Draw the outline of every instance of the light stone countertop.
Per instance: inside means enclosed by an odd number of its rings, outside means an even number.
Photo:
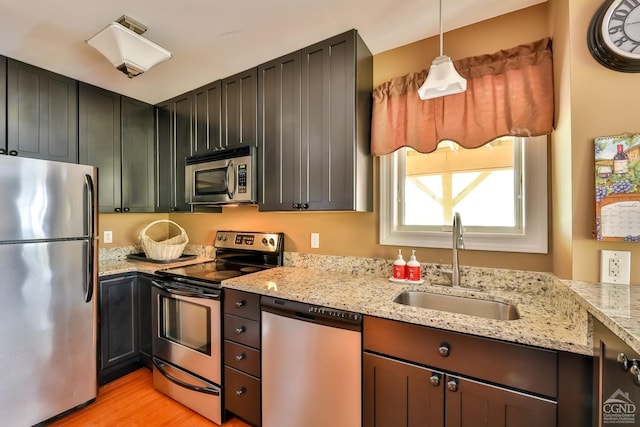
[[[236,289],[422,325],[547,348],[589,355],[593,354],[593,341],[590,315],[599,320],[636,351],[640,354],[640,286],[621,286],[561,280],[548,273],[466,267],[461,267],[462,288],[433,284],[447,281],[442,266],[423,263],[423,277],[427,281],[421,285],[389,282],[387,278],[393,262],[388,260],[290,253],[285,252],[285,266],[222,281],[223,287]],[[422,290],[430,292],[496,300],[516,304],[521,319],[509,321],[496,320],[407,306],[393,302],[394,298],[404,290]],[[161,269],[212,261],[210,248],[194,247],[191,252],[197,254],[196,259],[175,263],[151,263],[126,260],[126,253],[135,252],[135,248],[122,248],[123,254],[114,252],[105,257],[101,256],[99,277],[130,272],[141,272],[151,274]]]
[[[605,284],[563,280],[564,285],[571,289],[578,300],[588,311],[591,315],[602,323],[632,348],[635,352],[640,354],[640,286],[636,285]]]
[[[280,267],[222,281],[223,287],[236,289],[298,301],[390,319],[513,342],[588,355],[593,354],[592,341],[589,331],[587,310],[571,297],[569,290],[550,275],[542,273],[510,272],[510,285],[499,284],[500,280],[492,280],[482,283],[474,278],[474,289],[425,284],[419,285],[390,282],[387,278],[371,275],[295,267]],[[423,290],[431,292],[497,300],[515,304],[520,312],[520,320],[496,320],[407,306],[393,302],[394,298],[404,290]]]

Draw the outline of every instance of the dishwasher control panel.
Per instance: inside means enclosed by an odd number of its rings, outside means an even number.
[[[354,321],[358,322],[362,320],[362,315],[356,313],[318,306],[309,306],[308,312],[312,314],[334,318]]]
[[[362,326],[362,314],[338,309],[320,306],[272,297],[261,296],[261,310],[282,316],[293,318],[303,321],[310,322],[327,326],[360,331]]]

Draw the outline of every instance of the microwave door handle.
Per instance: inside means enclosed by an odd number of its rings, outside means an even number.
[[[234,161],[231,159],[227,167],[226,174],[226,188],[229,199],[233,200],[235,193],[235,178]]]

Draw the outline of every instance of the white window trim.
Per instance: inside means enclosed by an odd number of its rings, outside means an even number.
[[[547,173],[547,135],[539,137],[530,137],[524,145],[524,187],[525,207],[523,232],[510,234],[500,233],[478,233],[465,230],[464,237],[465,249],[476,250],[533,253],[548,253],[548,196]],[[447,227],[441,231],[429,231],[399,230],[398,225],[399,206],[398,151],[391,154],[380,157],[380,245],[440,248],[452,248],[451,226]],[[462,221],[464,228],[464,217]]]

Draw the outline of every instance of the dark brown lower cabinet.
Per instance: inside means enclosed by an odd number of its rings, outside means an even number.
[[[401,322],[365,316],[363,324],[363,426],[368,427],[578,427],[591,426],[591,357],[556,351]]]
[[[372,354],[364,353],[364,425],[379,427],[434,427],[493,426],[516,427],[551,427],[556,425],[556,402],[517,392],[400,361]]]

